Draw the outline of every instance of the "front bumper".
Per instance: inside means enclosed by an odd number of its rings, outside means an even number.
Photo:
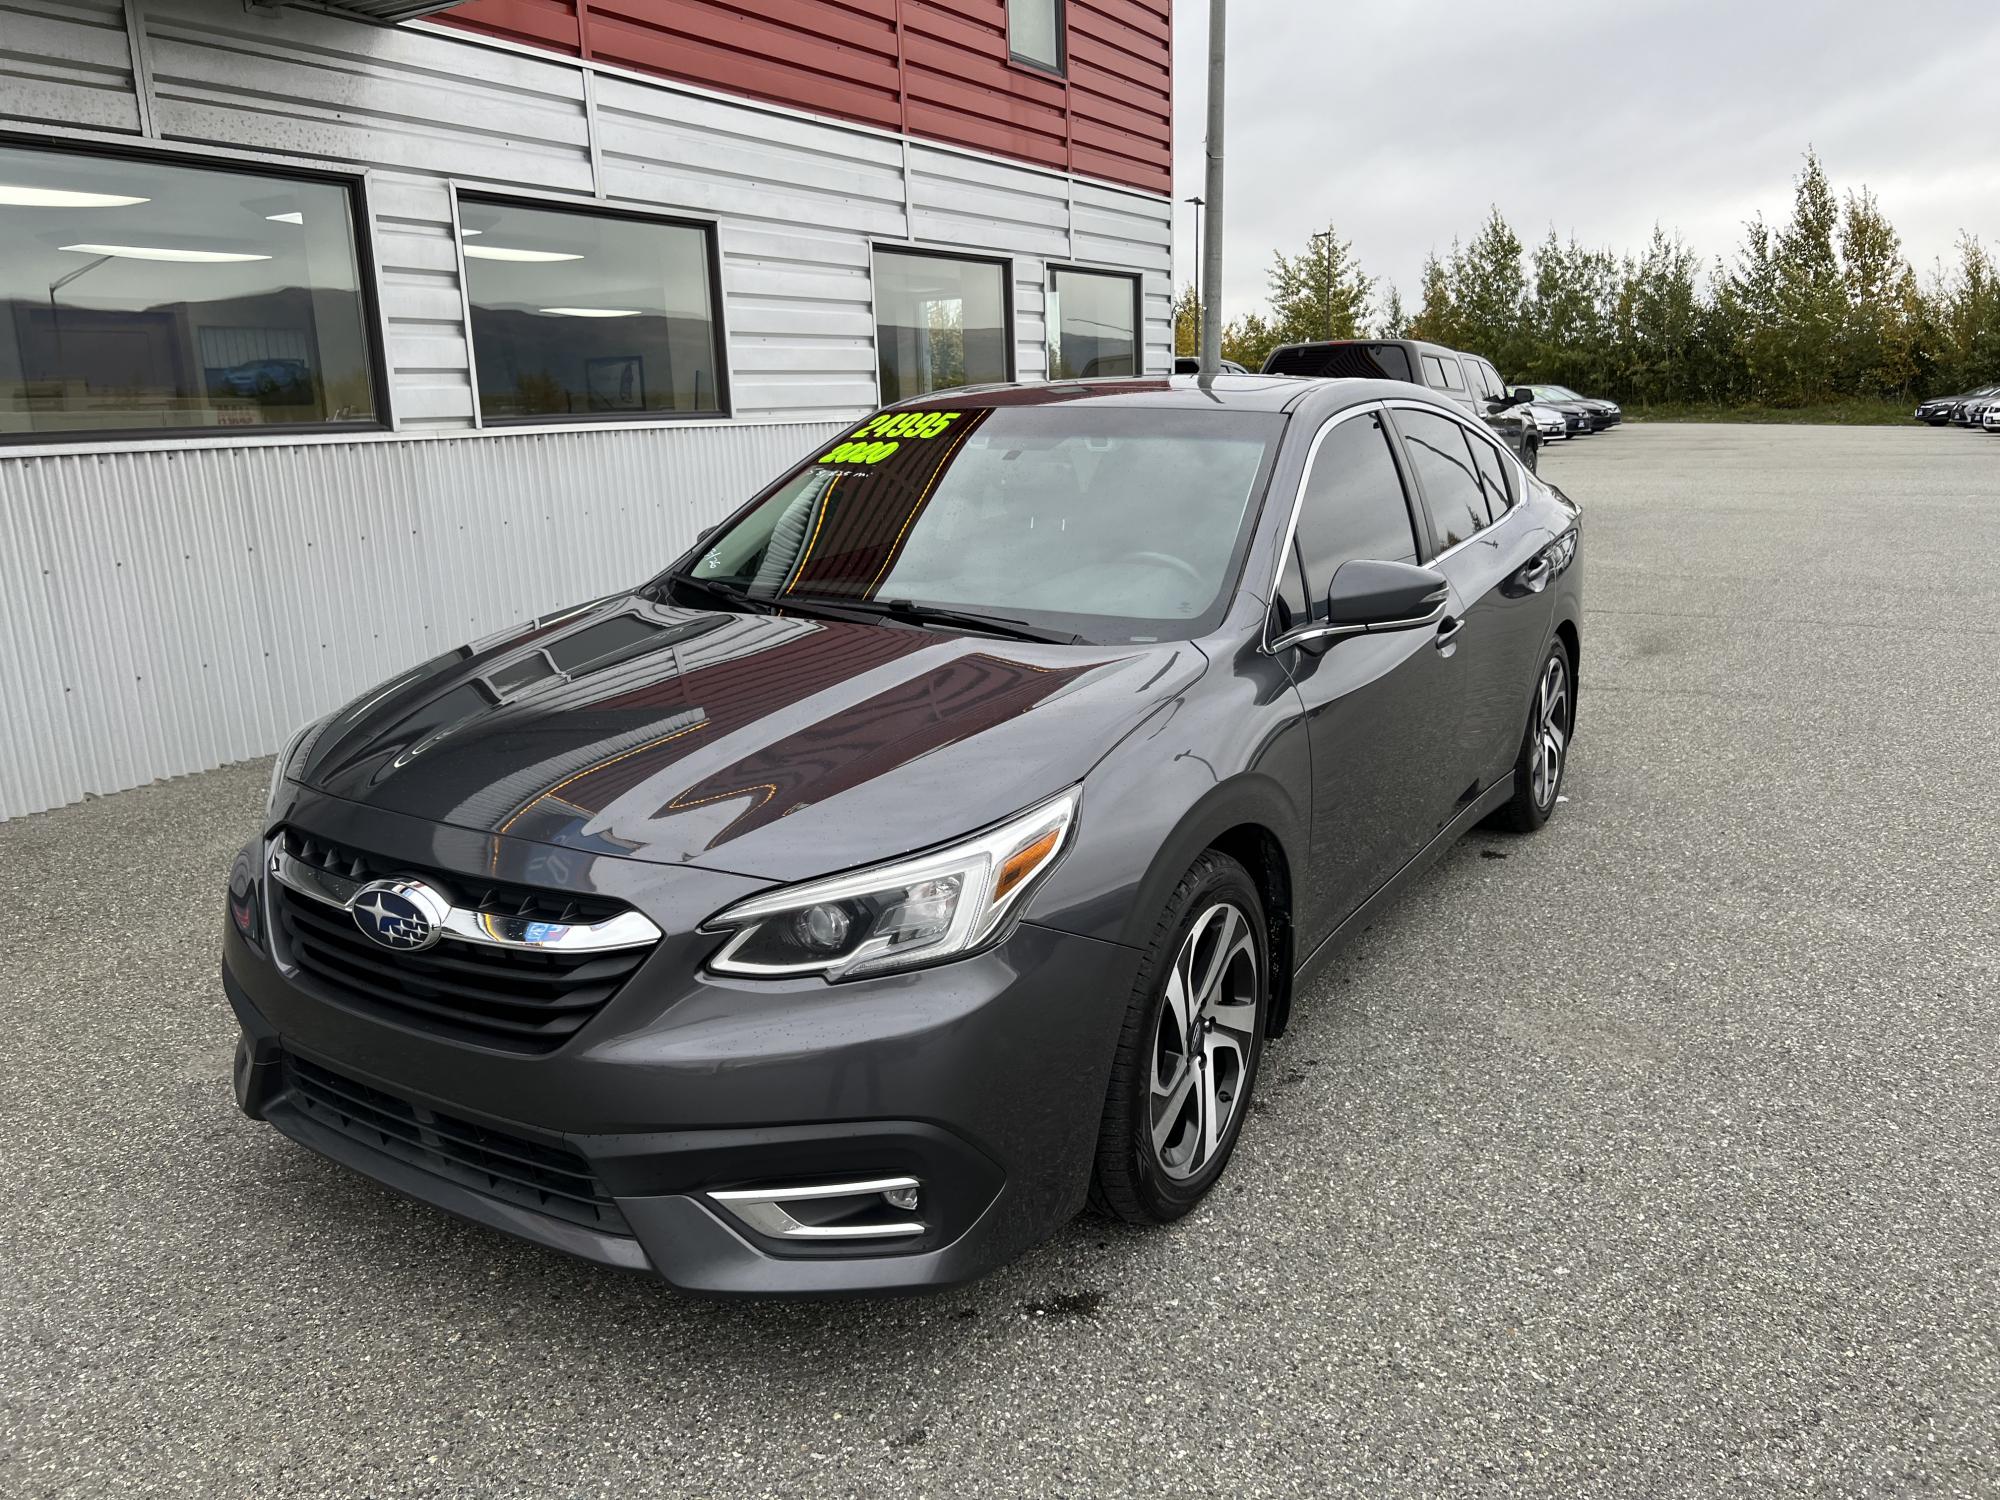
[[[650,914],[668,935],[605,1009],[563,1046],[535,1055],[489,1049],[351,1008],[286,961],[285,940],[265,918],[256,944],[226,921],[222,984],[242,1030],[235,1083],[241,1108],[292,1138],[389,1186],[470,1220],[612,1266],[654,1271],[678,1288],[712,1294],[817,1295],[918,1289],[966,1281],[1017,1255],[1071,1218],[1084,1204],[1112,1053],[1138,956],[1127,948],[1023,922],[998,948],[936,968],[830,985],[816,978],[743,982],[701,974],[692,911],[712,911],[739,895],[740,878],[662,868]],[[803,1243],[773,1238],[713,1191],[907,1178],[921,1183],[916,1232],[891,1240]]]

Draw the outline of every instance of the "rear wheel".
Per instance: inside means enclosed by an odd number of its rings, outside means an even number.
[[[1556,807],[1567,765],[1570,737],[1574,722],[1574,684],[1569,654],[1562,640],[1553,640],[1543,662],[1531,700],[1527,726],[1514,769],[1515,779],[1513,796],[1495,815],[1493,821],[1501,827],[1524,833],[1541,828]]]
[[[1132,1223],[1165,1223],[1183,1216],[1220,1179],[1238,1139],[1261,1056],[1269,993],[1267,932],[1259,892],[1241,864],[1211,850],[1202,855],[1174,889],[1140,968],[1118,1047],[1102,1122],[1090,1201],[1099,1210]]]

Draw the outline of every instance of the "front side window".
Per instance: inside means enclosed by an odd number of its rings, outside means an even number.
[[[1485,493],[1463,430],[1456,421],[1437,413],[1404,408],[1397,411],[1395,418],[1437,534],[1441,550],[1468,540],[1489,523]]]
[[[1137,279],[1127,276],[1057,268],[1052,274],[1046,317],[1050,332],[1049,375],[1054,380],[1139,375]]]
[[[1405,492],[1380,415],[1372,413],[1339,422],[1321,441],[1300,502],[1296,534],[1314,617],[1324,616],[1328,587],[1341,564],[1357,558],[1416,564],[1419,555]]]
[[[878,414],[803,463],[708,541],[692,574],[776,603],[893,601],[982,612],[1096,640],[1187,638],[1213,626],[1225,608],[1284,420],[1276,414],[1091,408],[1067,405],[955,407],[946,398],[916,410]]]
[[[1055,72],[1062,72],[1064,62],[1062,39],[1062,0],[1008,0],[1007,7],[1009,51],[1013,59]]]
[[[353,195],[345,184],[0,144],[0,438],[377,421],[372,349],[362,294]]]
[[[466,197],[459,204],[473,349],[482,415],[487,419],[592,419],[720,413],[725,405],[709,233],[706,227]]]
[[[1004,262],[878,249],[875,258],[877,345],[881,398],[886,405],[954,387],[1012,379]]]

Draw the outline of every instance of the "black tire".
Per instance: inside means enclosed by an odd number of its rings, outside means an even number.
[[[1569,750],[1575,722],[1576,694],[1574,669],[1565,643],[1558,636],[1543,658],[1531,688],[1527,722],[1514,769],[1514,795],[1488,821],[1494,826],[1517,833],[1532,833],[1543,826],[1556,808],[1570,759]],[[1538,777],[1538,751],[1543,739],[1543,691],[1552,669],[1560,669],[1563,697],[1559,713],[1560,746],[1555,759],[1555,775],[1545,780]]]
[[[1222,1176],[1241,1134],[1264,1045],[1270,998],[1269,940],[1260,894],[1242,865],[1222,853],[1206,850],[1176,886],[1162,912],[1136,976],[1107,1091],[1090,1196],[1093,1209],[1134,1224],[1163,1224],[1184,1216]],[[1218,906],[1234,908],[1244,923],[1255,963],[1254,1012],[1247,1020],[1247,1051],[1227,1093],[1228,1110],[1215,1145],[1197,1169],[1167,1161],[1176,1138],[1170,1135],[1166,1151],[1154,1144],[1155,1069],[1163,1065],[1163,1019],[1172,1014],[1167,993],[1177,961],[1198,924],[1224,921],[1212,915]],[[1196,1068],[1192,1041],[1184,1049],[1175,1079]],[[1241,973],[1233,956],[1221,983],[1240,989]],[[1240,951],[1240,937],[1226,929],[1215,944]],[[1215,1068],[1203,1070],[1220,1079],[1228,1058],[1218,1049]],[[1242,1027],[1224,1026],[1227,1038],[1244,1034]],[[1223,1044],[1240,1053],[1233,1040]]]

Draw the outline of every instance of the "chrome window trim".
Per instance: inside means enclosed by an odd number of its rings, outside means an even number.
[[[447,906],[439,925],[441,937],[485,946],[542,953],[596,953],[652,946],[662,938],[661,930],[640,912],[627,911],[593,924],[559,924]],[[305,865],[273,841],[267,865],[271,877],[302,896],[348,912],[367,883]]]
[[[1463,414],[1438,405],[1398,398],[1383,403],[1387,408],[1433,412],[1449,417],[1463,428],[1493,446],[1525,476],[1528,471],[1509,450]],[[1441,550],[1422,565],[1430,567],[1478,541],[1487,532],[1504,523],[1525,503],[1525,489],[1522,498],[1510,503],[1506,516],[1492,522],[1464,540]]]
[[[1288,632],[1275,642],[1270,634],[1270,606],[1277,599],[1279,582],[1287,557],[1293,553],[1296,529],[1301,511],[1304,491],[1309,480],[1322,443],[1335,427],[1360,415],[1378,413],[1387,409],[1389,402],[1378,399],[1347,408],[1326,419],[1311,440],[1290,507],[1287,521],[1266,591],[1266,608],[1259,649],[1268,655],[1281,648],[1279,641],[1289,642],[1298,632]]]

